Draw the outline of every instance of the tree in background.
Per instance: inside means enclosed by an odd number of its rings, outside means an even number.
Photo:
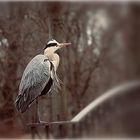
[[[0,67],[1,65],[0,74],[1,79],[0,84],[0,120],[3,121],[11,120],[12,123],[18,122],[14,105],[15,96],[17,95],[19,83],[23,72],[27,64],[31,59],[33,57],[39,53],[43,53],[43,48],[49,39],[53,38],[60,42],[71,42],[72,46],[60,52],[61,58],[60,66],[58,71],[59,75],[62,80],[62,87],[58,94],[47,95],[45,98],[40,101],[40,113],[42,114],[42,118],[47,121],[66,120],[70,119],[90,102],[110,88],[122,82],[135,78],[138,74],[137,67],[138,61],[134,61],[139,58],[138,51],[133,51],[132,45],[128,48],[127,41],[122,37],[130,38],[134,32],[132,28],[131,32],[126,28],[122,29],[126,24],[130,25],[130,18],[136,25],[138,18],[135,14],[135,10],[140,8],[134,6],[119,4],[116,5],[112,4],[87,3],[81,3],[45,2],[29,2],[17,3],[4,2],[0,4],[0,50]],[[32,111],[30,110],[24,114],[25,121],[30,121],[31,119]],[[136,69],[126,70],[131,67],[130,62],[132,61]],[[130,27],[133,27],[132,22]],[[134,43],[128,43],[129,45]]]

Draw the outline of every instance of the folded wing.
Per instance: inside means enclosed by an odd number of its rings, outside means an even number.
[[[19,94],[16,99],[16,106],[17,110],[18,110],[23,113],[24,112],[25,112],[28,107],[37,97],[41,95],[41,92],[46,88],[47,82],[51,88],[50,81],[51,79],[51,83],[52,85],[51,72],[51,66],[50,62],[46,56],[42,55],[37,55],[30,61],[25,70],[23,74],[19,88]]]

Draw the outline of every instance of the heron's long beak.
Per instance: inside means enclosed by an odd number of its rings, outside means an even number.
[[[60,49],[62,47],[66,47],[71,45],[71,43],[59,43],[58,47],[59,45]]]

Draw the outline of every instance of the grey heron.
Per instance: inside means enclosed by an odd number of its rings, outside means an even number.
[[[60,59],[58,54],[56,52],[57,50],[66,46],[68,46],[72,43],[59,43],[55,40],[52,40],[48,42],[44,49],[44,54],[39,54],[32,59],[28,64],[25,69],[23,73],[19,87],[19,93],[17,97],[16,98],[15,104],[18,111],[22,113],[26,111],[31,104],[31,103],[35,101],[35,100],[38,101],[38,97],[39,97],[46,94],[52,90],[52,89],[60,87],[59,86],[59,81],[56,72],[59,65],[59,63]]]

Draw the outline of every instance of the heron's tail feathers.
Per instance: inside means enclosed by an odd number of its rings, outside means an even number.
[[[22,113],[24,113],[27,109],[29,104],[28,103],[24,98],[24,96],[19,94],[17,97],[16,102],[15,100],[15,105],[18,111]]]
[[[33,95],[34,91],[27,89],[29,90],[26,90],[21,94],[18,95],[16,99],[15,104],[16,107],[19,112],[23,113],[27,110],[28,106],[29,108],[30,106],[33,102],[38,96],[38,94],[34,94]]]

